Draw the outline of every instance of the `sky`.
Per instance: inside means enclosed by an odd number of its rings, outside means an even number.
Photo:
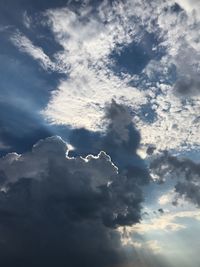
[[[199,267],[200,195],[200,143],[199,139],[200,123],[200,0],[194,0],[39,0],[0,0],[0,256],[2,267],[47,267],[93,267]]]

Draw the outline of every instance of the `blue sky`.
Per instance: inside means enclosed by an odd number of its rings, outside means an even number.
[[[0,184],[1,188],[0,205],[0,214],[13,214],[15,198],[18,204],[17,209],[22,205],[24,196],[21,192],[29,185],[41,208],[44,204],[43,198],[38,197],[40,190],[48,199],[48,206],[53,213],[48,217],[30,201],[30,205],[21,209],[30,211],[30,225],[40,217],[42,226],[47,219],[52,220],[57,217],[63,231],[72,227],[72,232],[60,243],[49,234],[57,230],[49,225],[49,232],[41,227],[41,231],[53,247],[44,247],[47,254],[52,250],[56,251],[52,262],[60,257],[64,264],[66,260],[61,252],[64,247],[69,255],[80,254],[80,259],[85,257],[85,266],[110,267],[114,266],[153,267],[199,267],[200,263],[198,255],[199,241],[198,235],[200,216],[200,172],[199,149],[200,63],[200,4],[198,0],[170,0],[164,1],[154,0],[150,2],[146,0],[106,1],[78,1],[56,0],[46,1],[0,0],[0,135]],[[41,242],[40,238],[34,239],[34,227],[27,228],[31,241],[27,244],[27,240],[19,237],[27,231],[18,227],[18,219],[14,218],[9,229],[16,238],[12,244],[22,244],[18,252],[13,248],[9,236],[5,234],[6,245],[1,245],[5,266],[11,266],[5,255],[9,255],[15,259],[20,258],[22,264],[28,264],[32,254],[33,243]],[[102,236],[102,242],[99,246],[106,242],[107,256],[97,264],[94,258],[90,256],[93,245],[96,259],[103,257],[96,249],[97,239],[89,238],[88,224],[96,235]],[[59,197],[63,196],[68,202],[54,209],[50,203],[49,198],[55,193],[52,184],[52,177],[59,180],[54,185]],[[81,249],[76,251],[77,242],[74,237],[77,230],[74,219],[82,221],[78,233],[82,242]],[[74,267],[78,267],[80,263],[69,256],[68,263]],[[108,237],[111,231],[116,239],[116,248]],[[50,266],[45,257],[40,256],[42,266]],[[65,198],[62,187],[70,188]],[[31,254],[23,261],[23,253]],[[63,209],[70,213],[65,218]],[[4,218],[0,223],[4,231]],[[62,236],[62,230],[58,230],[58,235]],[[103,205],[108,206],[108,210],[104,210]],[[67,229],[63,227],[67,219]],[[6,217],[5,222],[11,220]]]

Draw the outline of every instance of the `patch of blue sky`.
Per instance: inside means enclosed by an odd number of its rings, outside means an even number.
[[[141,120],[147,123],[154,123],[157,119],[157,115],[156,111],[152,108],[152,104],[150,103],[146,103],[148,104],[144,104],[140,106],[139,112],[138,116],[139,116]]]
[[[164,49],[158,46],[159,42],[154,33],[149,33],[141,29],[142,34],[139,40],[134,41],[126,46],[121,45],[123,46],[118,47],[111,53],[110,58],[113,63],[111,66],[114,72],[121,72],[131,74],[131,75],[136,74],[141,74],[145,67],[146,67],[150,60],[160,60],[161,58],[164,54]]]

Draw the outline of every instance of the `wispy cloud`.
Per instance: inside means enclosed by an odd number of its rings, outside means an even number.
[[[31,28],[31,24],[32,22],[31,18],[28,14],[26,10],[23,15],[23,22],[26,28],[29,28],[27,29]]]
[[[23,34],[18,30],[13,34],[12,34],[10,38],[12,42],[20,51],[25,53],[32,57],[34,60],[38,61],[41,66],[41,67],[47,71],[55,71],[65,73],[66,71],[63,67],[63,65],[61,69],[59,65],[60,64],[58,64],[50,59],[48,55],[46,54],[45,53],[42,48],[37,46],[33,44],[31,40],[29,39]]]

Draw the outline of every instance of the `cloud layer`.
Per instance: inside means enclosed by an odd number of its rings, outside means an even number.
[[[141,132],[143,144],[156,143],[159,149],[175,149],[179,150],[199,146],[197,135],[200,126],[194,122],[199,104],[198,86],[199,66],[199,47],[197,38],[199,26],[199,17],[188,10],[189,0],[179,4],[172,1],[163,2],[157,1],[128,1],[124,3],[115,1],[111,4],[105,1],[93,8],[89,4],[77,10],[69,7],[54,10],[50,9],[45,12],[45,18],[58,43],[63,47],[63,51],[56,53],[57,59],[69,68],[69,78],[60,82],[57,93],[53,94],[52,98],[43,114],[54,123],[65,123],[74,127],[85,127],[90,130],[97,130],[102,127],[103,106],[113,98],[120,103],[125,103],[130,106],[135,114],[134,119],[137,126]],[[186,101],[176,93],[185,91]],[[133,71],[140,67],[138,71]]]

